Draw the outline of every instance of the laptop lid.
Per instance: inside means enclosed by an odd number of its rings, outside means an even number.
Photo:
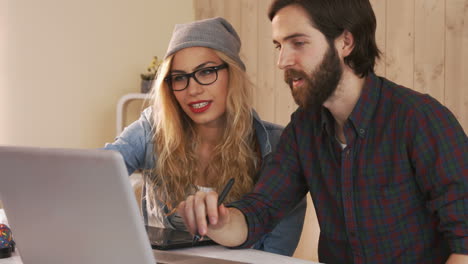
[[[126,169],[121,155],[113,151],[95,150],[55,149],[24,147],[10,147],[0,146],[0,195],[11,229],[24,264],[71,264],[134,263],[153,264],[155,261],[134,194],[129,182]]]

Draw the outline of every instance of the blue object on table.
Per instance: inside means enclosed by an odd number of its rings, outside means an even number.
[[[4,224],[0,224],[0,259],[3,258],[7,258],[11,256],[12,252],[16,251],[15,250],[15,243],[12,237],[11,231],[9,227]]]

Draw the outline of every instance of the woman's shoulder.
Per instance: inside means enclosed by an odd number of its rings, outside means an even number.
[[[263,125],[267,131],[278,132],[282,132],[284,128],[284,126],[275,123],[267,122],[269,121],[260,120],[260,121]]]
[[[255,128],[258,141],[262,150],[262,155],[266,155],[275,150],[278,143],[281,135],[283,131],[284,127],[278,124],[262,120],[260,118],[257,113],[253,111],[254,124],[254,128]]]
[[[153,118],[153,114],[152,107],[150,106],[146,108],[142,111],[141,116],[141,118],[145,119],[147,122],[151,123],[151,121]]]
[[[264,128],[268,136],[268,140],[274,148],[279,141],[279,140],[284,129],[284,127],[278,124],[273,123],[266,121],[261,121],[262,125]]]
[[[255,123],[262,126],[267,132],[279,132],[281,133],[284,128],[284,126],[274,123],[266,121],[261,119],[257,112],[254,110],[252,110],[254,122]]]

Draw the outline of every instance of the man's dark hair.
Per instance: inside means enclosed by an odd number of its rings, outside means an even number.
[[[380,57],[380,51],[377,46],[375,38],[376,24],[376,18],[369,0],[274,0],[271,5],[268,14],[270,20],[272,20],[279,10],[290,5],[296,5],[303,8],[309,16],[312,26],[319,30],[326,38],[330,44],[346,30],[350,32],[354,38],[354,48],[350,54],[344,58],[344,62],[353,69],[355,73],[361,77],[367,76],[369,73],[373,73],[376,60]]]

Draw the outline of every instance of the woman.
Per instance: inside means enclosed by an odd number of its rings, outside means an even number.
[[[253,188],[258,172],[270,156],[278,141],[283,128],[276,125],[262,121],[252,109],[251,102],[251,90],[252,86],[247,77],[244,64],[239,56],[240,40],[233,27],[224,18],[213,18],[176,26],[165,57],[159,69],[152,91],[152,106],[144,110],[139,120],[127,127],[114,143],[106,145],[105,149],[116,150],[123,155],[129,174],[139,169],[143,170],[144,180],[144,196],[142,207],[146,223],[152,226],[165,227],[186,230],[182,220],[176,212],[176,206],[189,195],[201,190],[220,192],[230,177],[234,177],[236,181],[225,201],[227,203],[238,199]],[[293,254],[301,234],[306,205],[305,200],[297,207],[270,233],[255,244],[254,248],[289,256]]]

